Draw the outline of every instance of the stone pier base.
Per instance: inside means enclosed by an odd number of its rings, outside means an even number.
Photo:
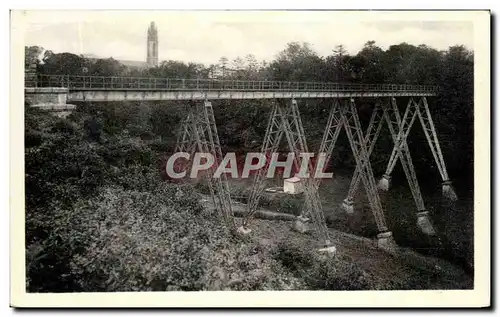
[[[237,233],[243,236],[245,236],[251,233],[251,229],[247,228],[243,227],[245,226],[241,226],[237,228]]]
[[[295,221],[293,227],[294,230],[300,233],[306,233],[310,231],[309,225],[308,223],[310,219],[303,216],[299,216]]]
[[[377,242],[378,248],[382,249],[391,253],[394,253],[398,251],[398,247],[394,240],[393,235],[392,237],[392,232],[388,231],[389,232],[384,232],[377,235],[378,243]]]
[[[354,201],[347,198],[342,202],[342,210],[343,210],[347,213],[351,214],[354,213]]]
[[[379,189],[384,191],[388,191],[390,187],[391,176],[386,174],[384,174],[380,180],[378,184]]]
[[[442,192],[443,196],[451,201],[455,201],[457,200],[457,196],[452,186],[452,184],[450,180],[446,180],[448,181],[444,181],[442,185]]]
[[[428,212],[429,211],[423,211],[418,213],[417,214],[417,224],[420,229],[424,234],[432,236],[435,235],[435,231],[429,219]]]

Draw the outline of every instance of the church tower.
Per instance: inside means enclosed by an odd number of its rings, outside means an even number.
[[[158,65],[158,33],[157,28],[155,24],[155,22],[151,22],[151,23],[148,29],[147,36],[147,63],[149,67],[157,67]]]

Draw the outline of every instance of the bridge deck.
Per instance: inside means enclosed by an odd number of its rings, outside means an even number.
[[[110,77],[59,75],[40,75],[35,86],[42,87],[63,87],[69,89],[68,101],[108,101],[131,100],[177,100],[210,99],[253,99],[276,98],[327,98],[360,97],[409,96],[435,96],[438,90],[438,86],[395,84],[362,84],[344,83],[310,82],[258,81],[202,79],[145,78],[141,77]]]

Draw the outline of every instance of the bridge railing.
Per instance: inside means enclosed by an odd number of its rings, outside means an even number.
[[[267,81],[226,80],[210,79],[188,79],[166,78],[138,77],[117,77],[85,76],[63,75],[39,75],[37,83],[38,87],[63,87],[76,90],[94,89],[113,90],[127,89],[128,90],[149,90],[210,91],[232,90],[237,91],[320,91],[324,92],[331,91],[341,91],[368,92],[372,91],[383,92],[394,92],[398,91],[413,92],[425,92],[434,93],[438,91],[438,86],[420,85],[394,84],[367,84],[345,83],[319,82],[301,82]]]

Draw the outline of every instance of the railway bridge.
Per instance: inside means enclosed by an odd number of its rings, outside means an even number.
[[[26,83],[26,94],[41,92],[45,86],[47,93],[51,93],[49,88],[58,88],[59,93],[65,93],[67,102],[98,102],[131,100],[136,101],[199,100],[235,99],[284,99],[327,98],[388,97],[410,96],[419,97],[437,95],[437,86],[385,84],[364,84],[342,83],[308,82],[262,81],[199,79],[124,77],[80,76],[64,75],[39,75],[37,79]]]
[[[366,84],[310,82],[258,81],[201,79],[79,76],[65,75],[40,75],[32,81],[26,81],[25,96],[34,105],[60,111],[67,103],[79,102],[140,101],[161,101],[186,100],[186,117],[180,124],[176,151],[192,153],[196,151],[212,154],[217,162],[209,171],[207,179],[214,203],[229,229],[238,234],[248,234],[251,230],[250,223],[258,207],[259,199],[263,194],[268,166],[260,169],[254,178],[247,213],[241,224],[236,224],[233,213],[228,179],[224,173],[218,178],[210,177],[223,159],[211,101],[223,99],[270,99],[271,108],[267,129],[261,148],[261,153],[276,153],[284,135],[291,153],[295,153],[294,164],[299,169],[299,153],[309,152],[300,115],[298,102],[304,99],[327,99],[331,102],[330,111],[319,151],[328,163],[341,130],[345,130],[357,165],[346,199],[342,202],[342,208],[347,212],[353,212],[353,197],[361,182],[365,189],[378,229],[378,247],[391,251],[397,250],[391,231],[387,226],[384,212],[378,190],[388,190],[392,172],[397,162],[401,162],[416,205],[415,219],[422,232],[428,235],[436,234],[424,203],[406,140],[410,130],[417,118],[422,127],[443,181],[442,186],[443,194],[452,200],[456,199],[446,168],[427,100],[439,94],[437,86],[390,84]],[[333,248],[329,236],[318,191],[319,181],[312,178],[304,178],[305,205],[301,215],[297,218],[296,226],[313,230],[325,251]],[[388,126],[394,145],[384,174],[377,183],[370,164],[370,156],[384,123]],[[355,102],[361,98],[373,105],[372,115],[366,132],[362,129]],[[398,107],[397,100],[405,99],[406,107]],[[309,163],[310,176],[316,167]]]

